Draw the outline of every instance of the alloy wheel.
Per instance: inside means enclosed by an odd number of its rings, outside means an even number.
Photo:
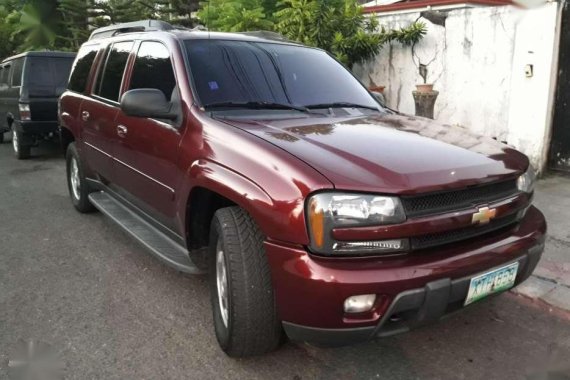
[[[224,324],[227,329],[228,326],[229,311],[228,304],[228,291],[227,272],[224,254],[221,239],[217,241],[216,258],[216,279],[218,298],[221,316]]]

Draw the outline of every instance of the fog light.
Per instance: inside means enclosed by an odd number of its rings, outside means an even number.
[[[376,294],[369,294],[367,295],[359,295],[350,297],[345,300],[344,305],[344,311],[347,313],[359,313],[369,311],[373,306],[375,302],[376,298]]]

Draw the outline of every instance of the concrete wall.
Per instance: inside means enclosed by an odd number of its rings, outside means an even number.
[[[534,166],[540,169],[544,166],[550,132],[551,114],[557,60],[558,20],[558,3],[549,3],[540,8],[524,11],[509,6],[468,8],[446,11],[445,26],[436,25],[421,17],[420,12],[378,16],[381,24],[389,28],[406,26],[418,19],[427,24],[428,32],[424,39],[413,48],[401,46],[397,43],[384,47],[376,59],[356,67],[354,71],[367,84],[371,79],[378,85],[385,85],[388,105],[405,113],[415,113],[412,93],[416,84],[423,82],[417,71],[419,63],[428,64],[428,83],[433,83],[440,93],[435,110],[435,118],[442,122],[462,125],[478,133],[497,138],[521,150],[529,156]],[[533,65],[534,75],[527,78],[525,71],[526,65]]]

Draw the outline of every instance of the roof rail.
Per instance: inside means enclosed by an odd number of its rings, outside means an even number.
[[[166,31],[176,29],[176,27],[166,22],[157,20],[152,20],[144,20],[112,25],[96,29],[91,34],[89,40],[105,38],[124,33],[155,31]]]
[[[261,30],[259,31],[239,32],[236,34],[240,34],[253,37],[263,38],[268,40],[272,40],[286,42],[294,42],[289,39],[283,35],[276,32]]]

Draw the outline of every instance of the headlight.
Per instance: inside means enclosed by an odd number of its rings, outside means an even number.
[[[395,224],[404,222],[406,219],[402,204],[399,199],[395,197],[341,193],[322,193],[312,196],[309,200],[307,206],[307,218],[311,243],[310,248],[315,253],[344,255],[357,254],[380,254],[400,252],[408,249],[408,239],[402,239],[379,241],[338,242],[333,239],[331,233],[334,228]]]
[[[530,164],[528,170],[522,175],[518,178],[517,182],[517,186],[519,191],[527,193],[531,193],[534,191],[536,179],[536,174],[532,166]]]

